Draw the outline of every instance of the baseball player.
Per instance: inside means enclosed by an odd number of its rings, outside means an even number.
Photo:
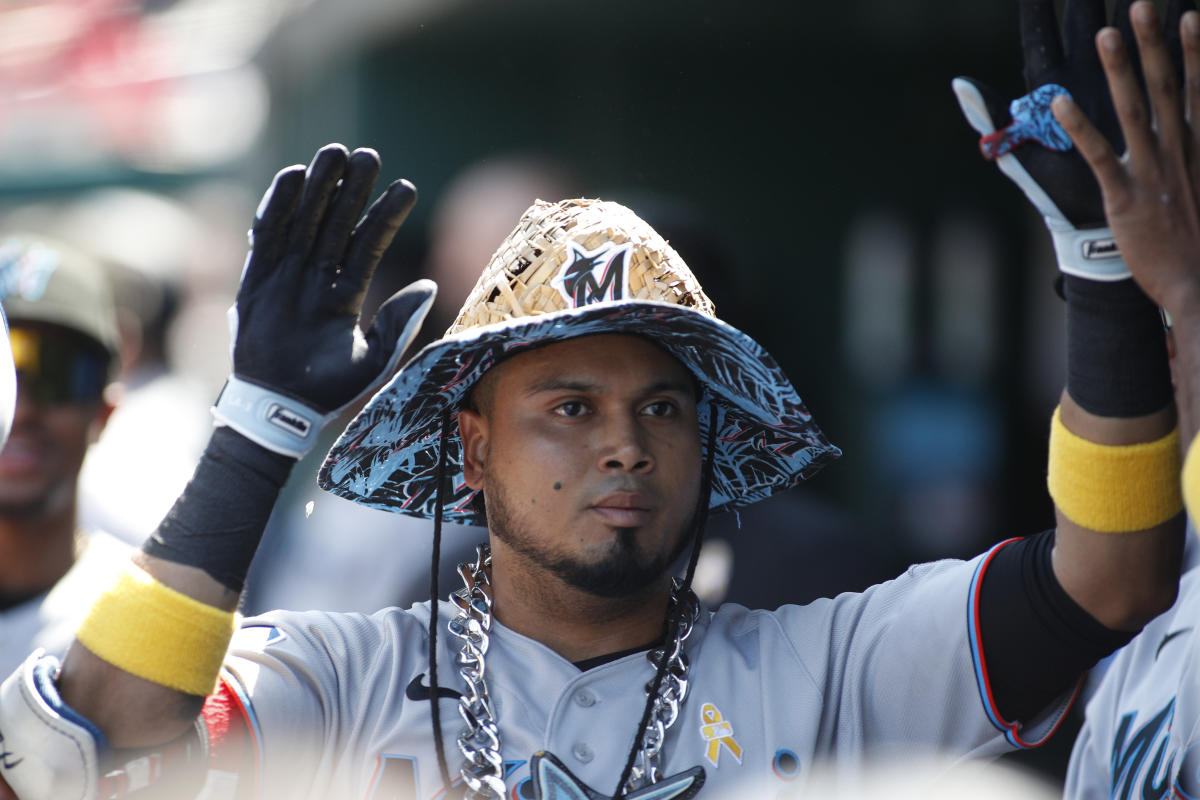
[[[234,370],[214,409],[219,425],[188,489],[126,572],[93,607],[64,663],[36,652],[0,686],[0,775],[23,798],[116,796],[157,786],[186,797],[171,780],[194,774],[196,791],[212,796],[534,798],[781,796],[800,790],[817,762],[831,759],[849,790],[867,759],[880,754],[936,752],[979,757],[1043,741],[1066,713],[1084,671],[1175,600],[1182,525],[1178,442],[1161,338],[1148,342],[1139,321],[1147,304],[1068,286],[1068,304],[1094,335],[1072,343],[1072,375],[1051,432],[1050,488],[1059,512],[1056,530],[999,545],[974,559],[921,565],[864,592],[771,611],[701,607],[688,588],[707,514],[754,501],[811,475],[837,455],[777,365],[749,336],[723,323],[679,255],[631,210],[595,199],[534,204],[498,249],[447,334],[420,351],[368,403],[331,450],[319,477],[324,488],[371,506],[433,519],[436,544],[442,522],[485,522],[489,540],[448,602],[434,577],[431,602],[369,615],[278,612],[240,622],[232,612],[277,488],[324,420],[389,371],[429,308],[433,286],[415,283],[385,304],[366,333],[355,324],[358,306],[374,265],[415,198],[411,185],[396,181],[358,221],[380,168],[374,152],[330,146],[304,167],[280,171],[259,208],[232,321]],[[1126,261],[1192,244],[1180,231],[1067,224],[1077,243],[1120,237]],[[1036,103],[993,139],[1053,129],[1048,102]],[[1174,206],[1140,192],[1135,210],[1163,224]],[[1079,194],[1069,179],[1053,186],[1059,204]],[[669,566],[686,553],[689,567],[676,583]],[[981,103],[973,122],[1000,122]],[[1109,246],[1104,266],[1123,269]]]
[[[1111,140],[1067,102],[1058,115],[1098,179],[1109,221],[1136,281],[1171,319],[1175,351],[1173,366],[1181,438],[1188,454],[1183,472],[1184,495],[1191,518],[1200,513],[1200,487],[1195,436],[1200,420],[1200,336],[1197,332],[1196,288],[1200,283],[1200,215],[1196,203],[1200,194],[1194,162],[1188,172],[1187,150],[1195,151],[1197,132],[1181,110],[1197,108],[1196,76],[1200,73],[1200,17],[1192,10],[1183,17],[1178,40],[1170,27],[1164,36],[1150,3],[1138,3],[1132,8],[1133,30],[1102,32],[1099,47],[1128,152],[1119,162]],[[1183,575],[1176,604],[1145,627],[1141,634],[1115,657],[1086,708],[1086,718],[1072,753],[1065,793],[1070,798],[1192,798],[1200,796],[1200,683],[1195,625],[1200,615],[1200,574],[1192,568]],[[1133,34],[1148,89],[1148,110],[1127,48]],[[1163,204],[1160,214],[1145,215],[1138,194]],[[1185,247],[1163,247],[1166,241],[1191,241]],[[1188,80],[1180,86],[1181,71]]]
[[[130,555],[131,550],[105,532],[81,524],[77,511],[77,485],[82,463],[90,445],[103,430],[113,407],[107,387],[117,372],[118,327],[111,292],[100,265],[82,253],[46,237],[10,232],[0,237],[0,293],[10,329],[4,346],[21,384],[10,410],[13,429],[0,453],[0,630],[0,669],[10,672],[37,646],[58,654],[64,653],[87,606]]]

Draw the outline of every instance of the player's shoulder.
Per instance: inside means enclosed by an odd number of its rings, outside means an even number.
[[[846,592],[831,598],[820,598],[804,604],[786,604],[774,609],[750,609],[734,603],[723,604],[712,613],[707,636],[716,640],[725,640],[734,648],[757,647],[774,639],[788,643],[798,659],[807,662],[815,658],[830,658],[834,650],[891,635],[929,635],[929,627],[944,630],[948,622],[963,621],[961,635],[965,635],[965,616],[962,612],[983,556],[968,561],[944,560],[914,565],[895,578],[872,586],[860,592]]]
[[[930,586],[960,585],[964,590],[978,571],[983,555],[968,561],[949,559],[913,564],[895,578],[875,584],[861,591],[841,593],[833,597],[819,598],[803,604],[785,604],[773,609],[751,609],[736,603],[724,603],[713,612],[712,621],[716,628],[738,632],[781,624],[790,625],[798,621],[807,624],[841,615],[854,615],[863,607],[874,605],[889,607],[921,592],[936,597],[936,592],[929,590]]]
[[[268,648],[322,652],[338,658],[353,654],[378,653],[393,649],[399,652],[409,652],[424,645],[428,634],[429,605],[426,601],[407,609],[388,607],[372,613],[350,612],[275,610],[242,619],[231,646],[234,651],[261,650]]]

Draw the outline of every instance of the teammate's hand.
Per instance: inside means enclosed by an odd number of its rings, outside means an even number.
[[[417,331],[432,301],[436,286],[430,281],[417,281],[386,301],[365,333],[358,325],[359,309],[375,268],[415,201],[416,189],[406,181],[395,181],[363,215],[381,166],[377,153],[368,149],[348,150],[337,144],[320,149],[307,169],[299,165],[280,170],[260,204],[251,233],[251,247],[230,319],[233,348],[233,374],[213,411],[217,419],[271,450],[299,457],[311,447],[322,424],[364,392],[385,379]]]
[[[1042,214],[1052,235],[1060,268],[1067,273],[1098,280],[1119,280],[1130,275],[1107,227],[1099,188],[1090,170],[1050,112],[1050,101],[1059,94],[1068,93],[1093,123],[1097,131],[1117,150],[1123,149],[1122,134],[1092,38],[1104,23],[1104,0],[1067,0],[1061,36],[1052,0],[1022,0],[1019,7],[1027,95],[1007,106],[997,94],[979,82],[966,78],[955,78],[953,87],[961,107],[970,124],[983,135],[980,146],[985,156],[996,161],[1001,170],[1020,187]],[[1129,0],[1117,0],[1113,24],[1128,31]],[[1179,2],[1172,2],[1171,18],[1178,21],[1181,11]]]
[[[1131,9],[1132,29],[1145,78],[1149,108],[1144,97],[1137,62],[1116,30],[1106,28],[1095,38],[1127,150],[1119,157],[1111,141],[1088,117],[1085,109],[1065,98],[1054,101],[1055,114],[1098,179],[1105,214],[1135,279],[1151,299],[1167,308],[1184,297],[1195,299],[1200,289],[1200,131],[1194,116],[1200,109],[1200,14],[1191,9],[1175,25],[1180,37],[1187,78],[1186,105],[1181,96],[1170,40],[1164,33],[1152,2],[1136,2]]]

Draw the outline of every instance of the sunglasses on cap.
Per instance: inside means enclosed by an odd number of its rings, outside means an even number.
[[[11,324],[10,337],[17,375],[18,397],[30,397],[38,405],[47,406],[73,403],[82,404],[99,400],[108,381],[108,355],[103,348],[82,335],[61,329],[23,326],[19,322]]]

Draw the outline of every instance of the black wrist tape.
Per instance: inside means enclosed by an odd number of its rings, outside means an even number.
[[[1110,417],[1135,417],[1159,411],[1171,402],[1173,395],[1164,331],[1158,308],[1131,279],[1113,282],[1094,281],[1065,275],[1062,293],[1067,305],[1067,391],[1076,403],[1091,414]]]
[[[190,482],[158,528],[143,545],[142,550],[151,556],[202,569],[221,584],[237,592],[242,590],[248,570],[280,490],[296,462],[292,458],[268,451],[225,426],[215,429]]]

